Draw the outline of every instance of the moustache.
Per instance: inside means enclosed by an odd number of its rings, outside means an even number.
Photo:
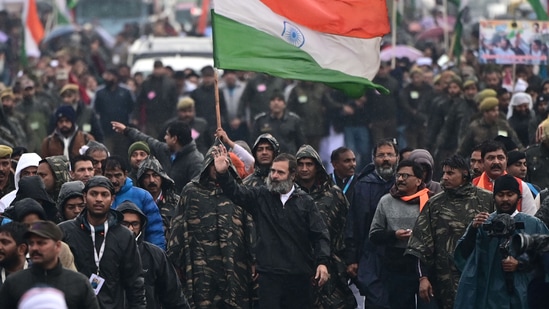
[[[491,165],[490,168],[492,169],[497,168],[502,169],[502,165],[498,163],[495,163]]]
[[[397,186],[402,185],[406,185],[406,182],[404,181],[398,181],[397,184]]]
[[[5,177],[6,175],[6,173],[2,171],[0,171],[0,176],[1,176]]]
[[[146,187],[151,188],[156,188],[159,186],[155,183],[151,183]]]
[[[43,255],[37,252],[31,252],[30,255],[31,258],[37,256],[42,257]]]

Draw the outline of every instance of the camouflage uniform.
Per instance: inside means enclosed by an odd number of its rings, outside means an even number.
[[[265,185],[265,182],[269,174],[270,170],[270,166],[260,166],[257,164],[254,169],[254,173],[245,178],[243,182],[244,185],[253,187]],[[257,148],[260,142],[267,142],[271,144],[273,148],[274,152],[274,158],[278,155],[280,151],[280,146],[277,140],[270,134],[266,133],[259,136],[254,143],[252,149],[252,153],[257,163],[256,153]]]
[[[480,212],[486,212],[490,213],[494,211],[493,198],[490,192],[474,186],[469,182],[457,189],[448,189],[430,198],[420,214],[417,220],[405,254],[416,256],[428,271],[428,276],[434,290],[434,294],[440,308],[453,308],[460,275],[454,264],[453,258],[455,246],[476,214]]]
[[[58,196],[62,185],[70,180],[69,167],[69,163],[68,159],[64,156],[60,155],[61,156],[54,156],[46,157],[45,159],[50,167],[54,175],[55,179],[55,186],[53,191],[48,193],[54,202],[57,202]]]
[[[341,189],[334,184],[322,165],[320,156],[310,145],[303,145],[297,152],[296,157],[298,160],[302,158],[311,158],[317,162],[317,182],[311,189],[300,187],[313,198],[329,230],[331,243],[330,245],[331,257],[331,262],[328,266],[330,275],[330,278],[326,284],[319,289],[314,289],[314,308],[356,308],[357,304],[354,296],[348,285],[348,277],[346,271],[346,265],[342,258],[344,249],[343,235],[349,204]]]
[[[491,140],[500,135],[505,135],[510,138],[515,142],[519,149],[522,149],[523,147],[515,131],[510,126],[506,120],[500,119],[498,118],[494,124],[488,124],[482,117],[471,122],[459,147],[458,153],[465,157],[470,156],[473,148],[478,145],[487,140]]]
[[[141,178],[148,169],[153,171],[162,177],[162,190],[161,197],[154,201],[159,208],[163,223],[166,236],[169,236],[170,224],[176,208],[180,200],[180,196],[174,191],[174,181],[166,174],[158,160],[150,155],[147,159],[140,163],[136,178],[138,179],[137,185],[143,189],[148,190],[141,184]]]
[[[167,255],[177,269],[181,271],[185,294],[192,308],[250,308],[250,300],[252,265],[250,232],[253,228],[251,216],[240,207],[234,204],[222,191],[209,176],[208,168],[213,159],[210,152],[206,156],[201,174],[195,178],[183,188],[181,199],[172,222],[172,231],[169,238]],[[238,177],[235,170],[234,177]]]

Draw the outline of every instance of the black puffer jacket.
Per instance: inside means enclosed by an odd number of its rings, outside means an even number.
[[[133,308],[146,309],[144,281],[142,264],[133,233],[119,223],[124,219],[121,213],[114,210],[110,210],[108,221],[108,229],[104,254],[100,262],[100,269],[99,276],[103,277],[106,281],[97,297],[100,305],[104,309],[111,308],[115,309]],[[87,218],[86,208],[78,217],[73,220],[63,222],[59,226],[64,234],[64,242],[68,244],[74,256],[75,263],[79,271],[87,277],[93,273],[97,274],[97,269],[94,258],[94,250]],[[103,226],[96,227],[96,243],[98,247],[102,243],[104,234]],[[127,298],[128,303],[124,304]]]
[[[158,309],[162,308],[167,309],[183,309],[190,308],[183,294],[183,290],[174,267],[168,260],[163,250],[157,246],[143,240],[141,232],[136,238],[142,261],[144,271],[145,285],[147,304],[147,309]],[[141,223],[141,229],[143,230],[147,223],[147,218],[141,210],[133,203],[129,201],[125,201],[117,207],[117,211],[122,213],[129,212],[139,215]]]

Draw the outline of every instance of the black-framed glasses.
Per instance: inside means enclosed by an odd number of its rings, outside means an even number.
[[[382,153],[380,154],[376,154],[376,156],[375,157],[379,159],[384,159],[386,157],[390,159],[395,158],[396,156],[396,154],[386,153]]]
[[[410,176],[415,177],[415,175],[406,173],[396,173],[395,176],[396,179],[402,178],[403,180],[407,180]]]
[[[129,228],[131,225],[133,228],[137,228],[139,227],[141,223],[138,221],[134,221],[130,222],[126,221],[122,221],[121,224],[122,225]]]

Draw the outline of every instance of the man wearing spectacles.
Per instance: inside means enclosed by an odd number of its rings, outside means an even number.
[[[408,255],[404,256],[404,252],[406,248],[414,226],[420,211],[429,199],[430,192],[422,181],[423,171],[422,166],[413,161],[405,160],[398,164],[395,183],[388,194],[384,195],[380,200],[373,218],[369,236],[371,241],[376,245],[384,248],[385,254],[381,262],[382,274],[381,279],[387,291],[391,308],[416,308],[416,296],[419,286],[416,270],[417,258]]]
[[[190,308],[184,296],[180,281],[177,276],[175,269],[168,260],[163,250],[149,242],[143,240],[143,233],[148,220],[144,213],[133,203],[129,201],[125,201],[118,206],[117,210],[123,214],[124,219],[119,223],[127,228],[134,234],[142,261],[145,280],[145,288],[147,304],[148,308]]]
[[[383,139],[376,144],[373,151],[373,163],[367,166],[356,176],[357,180],[354,189],[353,195],[349,200],[351,204],[345,230],[345,239],[346,251],[345,256],[348,274],[359,289],[361,295],[365,296],[365,307],[389,308],[389,300],[385,289],[380,280],[380,250],[369,240],[368,235],[374,213],[381,197],[389,192],[395,181],[394,176],[398,162],[398,151],[396,143],[391,139]]]

